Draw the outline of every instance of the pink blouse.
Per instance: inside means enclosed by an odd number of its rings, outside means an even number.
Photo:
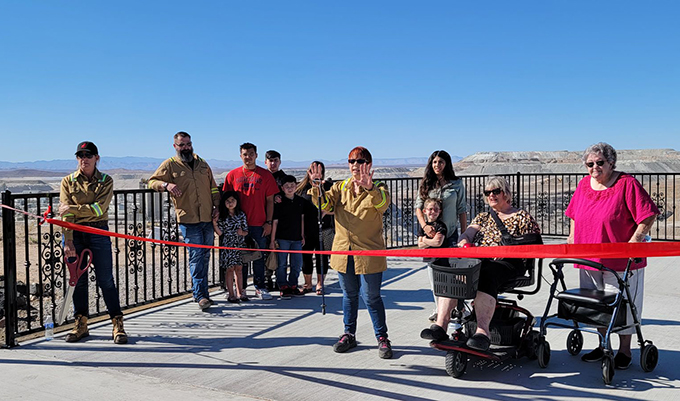
[[[632,175],[621,173],[611,188],[600,191],[592,189],[590,183],[591,176],[586,176],[580,181],[567,209],[565,215],[574,220],[574,244],[612,243],[628,242],[639,224],[648,217],[659,214],[659,210],[641,184]],[[587,258],[593,261],[599,263],[616,271],[624,271],[628,261],[627,259]],[[646,266],[646,257],[641,262],[632,264],[631,269],[638,269]],[[580,264],[575,267],[592,270],[596,270]]]

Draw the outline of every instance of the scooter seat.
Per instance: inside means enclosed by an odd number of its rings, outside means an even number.
[[[554,298],[569,302],[574,302],[584,304],[610,304],[615,300],[617,293],[608,292],[597,290],[576,288],[564,291],[556,294]]]

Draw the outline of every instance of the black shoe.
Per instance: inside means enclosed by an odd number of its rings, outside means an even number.
[[[587,362],[596,362],[601,361],[604,355],[604,352],[602,348],[599,347],[581,357],[582,361]]]
[[[303,297],[305,296],[305,292],[301,289],[297,287],[292,287],[290,288],[291,294],[292,296],[297,297]]]
[[[352,348],[356,347],[357,345],[356,339],[354,335],[345,332],[333,346],[334,351],[337,353],[343,353],[347,351]]]
[[[631,364],[632,360],[632,357],[626,355],[620,352],[618,353],[617,353],[614,359],[614,365],[615,369],[620,370],[625,370],[629,368]]]
[[[378,339],[379,357],[382,359],[391,359],[393,355],[393,354],[390,341],[385,337],[381,337]]]
[[[288,287],[282,287],[280,291],[280,298],[284,300],[290,300],[292,296],[291,291],[292,290]]]
[[[440,326],[436,324],[433,324],[428,328],[423,329],[420,334],[420,337],[427,340],[431,340],[440,341],[448,339],[448,336],[445,330]]]
[[[467,340],[466,344],[469,348],[481,351],[487,351],[490,346],[490,339],[485,334],[477,333]]]

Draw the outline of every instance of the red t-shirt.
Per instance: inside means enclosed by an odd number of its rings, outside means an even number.
[[[247,170],[242,166],[230,171],[225,178],[224,184],[222,188],[223,191],[233,190],[239,193],[242,210],[246,213],[248,226],[262,226],[266,220],[266,198],[279,192],[278,186],[272,174],[267,170],[258,166],[253,170]]]

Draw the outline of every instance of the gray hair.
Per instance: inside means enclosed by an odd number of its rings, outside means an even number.
[[[512,191],[508,182],[505,178],[497,176],[492,176],[487,180],[484,189],[490,188],[491,189],[500,188],[502,192],[506,195],[508,202],[512,202],[512,195],[513,197]],[[488,197],[484,196],[484,202],[488,205]]]
[[[600,154],[605,160],[611,164],[613,170],[616,168],[617,154],[616,150],[612,146],[607,143],[603,142],[599,142],[588,147],[584,152],[581,160],[585,163],[589,155],[594,154]]]

